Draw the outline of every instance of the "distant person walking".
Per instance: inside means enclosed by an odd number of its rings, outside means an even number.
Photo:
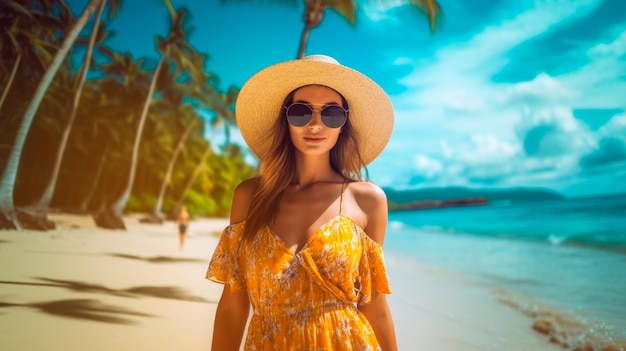
[[[184,205],[180,210],[177,218],[177,222],[179,234],[179,250],[183,250],[184,244],[189,226],[189,220],[190,222],[189,213]]]

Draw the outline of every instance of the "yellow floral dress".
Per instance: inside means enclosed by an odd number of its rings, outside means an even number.
[[[321,227],[312,235],[301,250],[294,253],[267,225],[251,240],[242,239],[244,222],[228,226],[223,232],[209,265],[206,279],[230,285],[233,290],[246,289],[253,311],[245,343],[245,350],[378,350],[378,344],[373,331],[365,317],[357,310],[357,306],[367,304],[374,293],[391,293],[381,247],[378,243],[369,238],[362,228],[346,215],[339,214]]]

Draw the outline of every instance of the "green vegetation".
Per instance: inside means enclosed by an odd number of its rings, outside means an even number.
[[[63,1],[24,1],[10,0],[0,3],[1,42],[0,75],[2,83],[0,106],[0,167],[2,171],[0,228],[25,227],[48,229],[54,227],[46,218],[50,208],[76,212],[108,212],[114,215],[127,211],[151,213],[158,220],[163,212],[171,216],[183,202],[194,216],[227,216],[234,187],[242,180],[254,174],[255,169],[244,162],[241,150],[227,141],[221,145],[212,145],[206,138],[208,127],[225,134],[234,123],[234,104],[238,91],[235,87],[220,92],[218,76],[207,69],[207,55],[198,52],[185,38],[189,30],[184,7],[175,11],[170,2],[163,9],[171,14],[170,32],[167,38],[155,37],[161,57],[156,60],[151,57],[134,58],[128,54],[113,51],[103,43],[108,34],[105,24],[98,24],[105,5],[112,17],[120,1],[92,0],[81,16],[87,37],[70,38],[68,32],[82,32],[77,26],[81,21],[73,16]],[[64,45],[77,52],[86,52],[82,67],[73,67],[68,54],[58,54]],[[87,20],[97,13],[94,28],[86,28]],[[51,71],[55,58],[59,63],[57,70]],[[44,82],[46,75],[51,78],[48,85]],[[40,101],[32,96],[41,93]],[[117,227],[99,222],[104,227]],[[18,136],[25,134],[21,144]]]

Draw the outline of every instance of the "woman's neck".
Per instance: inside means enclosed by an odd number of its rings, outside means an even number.
[[[304,186],[320,182],[341,182],[344,178],[334,170],[332,169],[327,153],[326,155],[314,156],[306,156],[296,157],[296,173],[291,183],[295,185]]]

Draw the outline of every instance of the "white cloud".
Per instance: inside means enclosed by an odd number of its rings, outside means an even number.
[[[510,19],[495,22],[484,31],[475,35],[466,42],[441,48],[431,60],[415,62],[415,71],[398,82],[407,88],[407,92],[393,98],[398,112],[398,123],[410,127],[428,127],[412,116],[418,112],[430,119],[436,119],[438,123],[448,123],[452,119],[462,119],[474,121],[474,128],[466,129],[467,123],[462,127],[465,132],[478,132],[486,125],[493,125],[495,120],[499,128],[506,128],[503,114],[509,129],[517,120],[518,113],[503,112],[503,109],[519,109],[518,103],[541,99],[547,103],[575,97],[578,92],[569,88],[566,84],[546,75],[540,75],[532,81],[518,86],[492,82],[490,77],[508,62],[507,55],[510,49],[541,33],[560,21],[568,19],[574,14],[578,16],[590,11],[593,1],[543,1],[534,7]],[[401,58],[402,64],[410,60]],[[518,100],[514,101],[512,96],[517,96]],[[505,106],[493,106],[499,104]]]
[[[597,146],[599,135],[594,134],[586,125],[573,116],[572,109],[595,88],[580,83],[589,77],[568,75],[557,76],[541,73],[529,81],[514,83],[496,83],[490,78],[508,63],[510,50],[551,29],[578,16],[585,16],[601,2],[592,0],[568,1],[519,1],[516,6],[525,8],[521,13],[497,20],[480,33],[474,35],[465,42],[447,46],[437,51],[433,57],[419,61],[406,55],[396,59],[396,65],[414,64],[414,72],[400,81],[406,88],[406,92],[393,98],[397,114],[397,127],[390,146],[412,151],[416,169],[396,175],[395,182],[407,182],[413,174],[421,177],[420,185],[492,185],[510,186],[552,184],[565,179],[575,178],[581,157]],[[615,59],[624,49],[624,40],[621,35],[602,46],[586,48],[588,54],[596,60]],[[398,158],[396,168],[408,167]],[[612,81],[620,81],[613,72]],[[506,13],[504,8],[498,12]]]
[[[483,165],[497,163],[508,160],[512,157],[519,153],[519,146],[513,143],[502,140],[493,135],[481,134],[476,134],[470,136],[467,142],[456,145],[454,149],[449,146],[446,141],[441,142],[443,153],[448,161],[459,162],[468,165]]]
[[[603,126],[598,130],[598,136],[603,137],[614,137],[626,141],[626,113],[622,113],[624,114],[617,115],[613,117]]]
[[[387,1],[382,1],[362,2],[358,4],[359,8],[365,16],[368,21],[375,22],[391,22],[398,23],[399,21],[393,13],[393,11],[398,9],[399,7],[406,6],[407,8],[411,1],[407,0],[385,0]]]
[[[593,9],[593,5],[600,2],[592,0],[584,0],[570,1],[547,1],[531,2],[529,8],[517,16],[487,25],[484,31],[475,35],[466,42],[445,47],[438,51],[431,65],[424,67],[418,66],[415,73],[402,80],[408,87],[428,84],[436,87],[442,85],[437,83],[444,81],[446,88],[449,82],[460,81],[460,82],[473,81],[472,77],[481,82],[500,69],[507,61],[506,54],[509,50],[549,29],[553,25],[576,16],[584,15]]]
[[[426,156],[421,154],[419,154],[414,156],[414,161],[415,169],[416,173],[421,175],[427,178],[432,178],[438,174],[442,171],[442,164],[437,160]]]
[[[573,106],[587,108],[612,108],[619,107],[626,108],[626,100],[623,95],[626,90],[626,82],[623,78],[626,74],[626,62],[622,59],[626,52],[626,24],[613,29],[605,41],[581,49],[580,55],[589,59],[588,63],[569,73],[559,77],[562,83],[580,92],[580,96]]]
[[[394,58],[391,64],[397,66],[407,65],[411,65],[413,62],[412,58],[399,56]]]
[[[623,28],[621,28],[619,33],[616,39],[611,42],[607,43],[601,43],[594,46],[589,49],[587,53],[589,57],[605,57],[618,58],[626,53],[626,32],[622,32]]]
[[[514,105],[523,105],[537,107],[552,105],[570,101],[579,96],[578,92],[573,90],[558,80],[545,73],[541,73],[531,81],[517,83],[503,88],[501,93],[496,96],[497,101],[501,106]]]

